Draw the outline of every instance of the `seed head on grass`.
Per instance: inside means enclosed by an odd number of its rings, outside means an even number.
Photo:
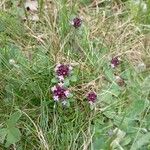
[[[115,75],[115,79],[117,84],[121,87],[125,86],[126,85],[125,81],[121,76],[117,75]]]

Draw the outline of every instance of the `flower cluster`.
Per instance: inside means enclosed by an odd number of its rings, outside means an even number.
[[[51,89],[53,96],[54,101],[60,101],[66,104],[68,99],[70,98],[70,92],[68,87],[69,85],[68,83],[66,87],[66,78],[69,84],[72,76],[72,69],[73,69],[71,65],[65,64],[59,64],[57,65],[56,66],[54,70],[55,72],[55,77],[54,81],[57,80],[56,85],[54,85]],[[93,105],[96,101],[97,100],[97,96],[96,92],[92,91],[91,91],[87,93],[86,98],[88,100],[89,104]],[[71,23],[73,27],[77,29],[77,28],[81,27],[82,23],[82,19],[78,17],[75,17],[72,21]],[[120,60],[118,56],[111,58],[110,64],[112,68],[116,68],[120,63]],[[120,78],[116,78],[116,80],[119,85],[123,85],[125,83]],[[76,79],[74,78],[72,78],[72,81]]]
[[[73,69],[71,65],[65,64],[60,64],[56,65],[56,66],[54,70],[55,72],[55,76],[58,81],[51,89],[53,96],[54,101],[60,101],[64,104],[68,103],[67,102],[67,99],[69,99],[71,94],[68,88],[69,87],[64,86],[65,80],[71,77],[72,72],[72,68]],[[94,104],[95,103],[97,98],[97,94],[94,92],[89,92],[87,95],[86,99],[87,99],[90,104]],[[71,23],[73,27],[77,29],[77,28],[81,27],[82,23],[82,19],[78,17],[75,17],[72,21]],[[72,81],[76,80],[74,79],[76,78],[72,78]],[[55,82],[55,77],[54,80]]]
[[[117,67],[120,63],[120,59],[118,57],[114,57],[113,59],[112,57],[111,64],[112,69],[113,68]]]
[[[58,83],[58,84],[52,87],[51,90],[53,94],[53,97],[54,101],[62,101],[64,105],[65,103],[66,105],[66,100],[69,96],[70,93],[68,89],[64,87],[63,83]]]
[[[55,73],[57,78],[61,81],[63,81],[66,77],[70,77],[68,76],[70,75],[72,70],[72,66],[63,64],[58,64],[55,68]]]
[[[87,95],[87,100],[88,100],[90,104],[94,104],[96,102],[97,96],[96,92],[91,91],[91,93],[90,91]]]
[[[65,106],[67,103],[67,99],[69,99],[70,95],[71,95],[69,90],[67,86],[65,84],[65,80],[71,76],[72,66],[67,64],[60,64],[56,65],[56,66],[54,70],[55,72],[55,78],[53,79],[56,79],[56,83],[55,84],[51,89],[53,96],[54,101],[61,101]]]
[[[60,64],[56,65],[56,66],[54,70],[55,72],[54,76],[55,74],[54,80],[55,78],[57,82],[55,82],[55,84],[51,89],[53,97],[53,100],[59,102],[63,102],[61,103],[65,105],[70,102],[68,101],[71,97],[71,93],[70,93],[68,85],[66,86],[65,82],[67,81],[65,80],[69,80],[73,82],[75,81],[75,76],[72,76],[72,69],[73,69],[71,65],[65,64]],[[86,98],[91,105],[95,103],[97,98],[97,96],[96,92],[91,91],[87,94]]]
[[[76,27],[74,28],[79,28],[81,26],[82,22],[82,20],[80,18],[76,17],[72,20],[71,25],[72,23],[72,26]]]

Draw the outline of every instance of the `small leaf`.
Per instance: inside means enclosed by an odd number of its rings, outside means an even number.
[[[113,82],[115,78],[113,71],[110,69],[106,68],[104,72],[107,79]]]
[[[128,145],[131,141],[131,137],[128,136],[127,135],[121,143],[122,146],[124,146]]]
[[[130,150],[137,150],[141,148],[143,148],[141,147],[149,143],[150,139],[150,133],[146,133],[148,134],[145,134],[139,138],[138,139],[132,146]]]
[[[77,80],[77,76],[74,75],[70,77],[70,79],[72,82],[76,82]]]
[[[15,143],[19,141],[21,137],[21,134],[19,129],[15,127],[10,127],[12,128],[7,128],[7,132],[6,145],[7,147],[10,146],[10,145]]]
[[[69,107],[70,107],[70,103],[71,102],[67,101],[66,106]]]
[[[148,96],[148,95],[150,92],[150,83],[149,85],[150,81],[150,76],[146,77],[142,85],[142,93],[147,96]]]
[[[67,87],[71,84],[70,83],[69,79],[65,79],[64,82],[64,86]]]
[[[58,83],[58,79],[56,78],[52,78],[51,83]]]
[[[95,106],[94,104],[90,104],[90,109],[93,110],[94,110]]]
[[[115,111],[111,110],[112,111],[107,110],[109,111],[106,111],[103,113],[106,117],[110,119],[114,119],[114,118],[116,115]]]
[[[75,99],[71,99],[73,98],[69,99],[70,102],[75,102]]]
[[[111,147],[109,147],[110,145],[106,143],[107,139],[104,137],[100,136],[94,140],[93,143],[94,150],[107,150]]]
[[[7,129],[6,128],[2,128],[1,130],[0,128],[0,143],[2,143],[3,144],[7,134]]]
[[[113,98],[114,98],[111,93],[106,90],[101,92],[105,93],[101,96],[101,100],[105,102],[106,104],[110,104],[114,101]]]
[[[117,83],[112,83],[111,88],[110,86],[110,91],[109,92],[113,95],[117,97],[118,97],[121,92],[119,85],[115,84]]]
[[[71,94],[70,92],[68,98],[72,98],[73,96],[72,92]]]
[[[121,129],[128,133],[136,133],[137,131],[137,129],[135,127],[135,123],[133,119],[122,116],[123,115],[117,116],[117,114],[114,118],[114,123],[116,126],[120,126]]]
[[[145,102],[144,100],[134,100],[130,107],[128,109],[128,113],[129,111],[128,116],[132,118],[133,118],[140,114],[144,111],[146,107]]]
[[[123,72],[122,72],[121,76],[123,79],[130,80],[131,76],[131,71],[132,70],[128,69],[126,70]]]
[[[21,116],[21,112],[18,111],[14,113],[10,116],[9,120],[7,120],[7,125],[10,127],[15,126],[17,122]]]

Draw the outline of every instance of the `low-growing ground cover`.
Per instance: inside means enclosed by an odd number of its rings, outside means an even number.
[[[97,1],[83,0],[70,1],[62,0],[47,1],[39,0],[38,2],[34,0],[19,1],[11,0],[3,0],[0,4],[0,149],[27,150],[131,150],[150,150],[150,107],[149,103],[150,93],[150,31],[150,4],[149,0],[133,1],[135,0],[101,0]]]

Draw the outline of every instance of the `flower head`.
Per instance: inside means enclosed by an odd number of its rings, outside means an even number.
[[[95,103],[97,98],[97,94],[94,92],[90,92],[87,94],[87,98],[90,104]]]
[[[58,64],[55,68],[55,72],[59,80],[62,81],[64,80],[64,78],[69,76],[71,72],[72,68],[71,66],[63,64]]]
[[[81,26],[82,22],[82,20],[80,18],[76,17],[77,18],[74,18],[71,24],[76,28],[79,28]]]
[[[51,88],[51,90],[53,94],[54,101],[59,101],[60,100],[65,101],[67,97],[68,99],[69,95],[70,94],[68,89],[66,89],[63,85],[57,84],[59,85],[55,85],[55,86]]]
[[[112,57],[111,64],[112,69],[113,68],[117,67],[120,63],[120,61],[118,57],[114,57],[113,59]]]

